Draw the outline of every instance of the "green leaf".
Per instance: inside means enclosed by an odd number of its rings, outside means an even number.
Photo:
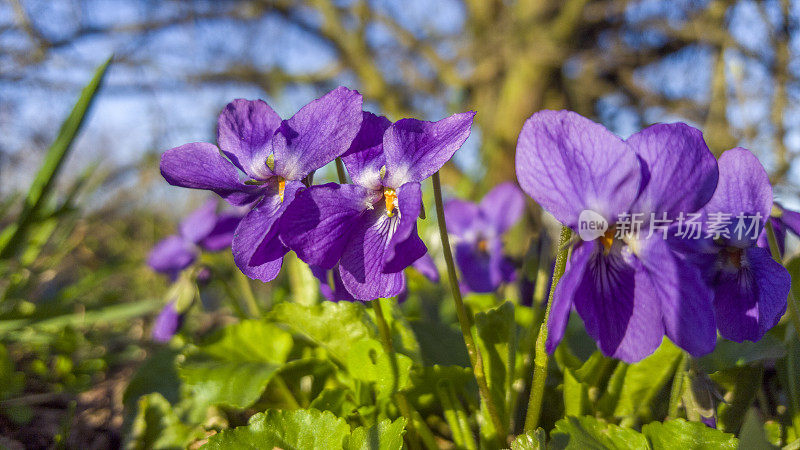
[[[469,422],[467,412],[462,402],[449,379],[439,379],[437,387],[438,395],[438,399],[442,409],[442,415],[450,428],[453,442],[456,448],[474,450],[477,448]]]
[[[508,425],[511,413],[505,407],[511,403],[511,396],[514,392],[512,387],[515,363],[516,326],[513,303],[506,302],[501,305],[475,315],[475,325],[477,332],[477,344],[482,355],[488,386],[503,423]],[[485,424],[492,424],[487,414]]]
[[[246,362],[207,360],[200,360],[192,358],[179,367],[179,374],[200,404],[224,404],[242,408],[250,405],[258,399],[270,380],[279,369],[279,365],[263,362]]]
[[[570,369],[566,368],[564,370],[563,386],[564,412],[565,416],[580,416],[588,412],[589,399],[588,398],[588,386],[583,384],[577,380]]]
[[[511,444],[511,450],[546,450],[545,437],[545,431],[541,428],[537,428],[536,430],[517,436]]]
[[[706,426],[699,422],[689,422],[683,419],[677,419],[665,422],[653,422],[644,426],[641,434],[632,429],[604,423],[591,416],[568,417],[559,421],[551,435],[551,448],[560,449],[632,449],[651,448],[655,450],[664,450],[682,448],[702,450],[707,449],[734,449],[739,447],[739,441],[732,435]],[[742,444],[741,448],[754,448]]]
[[[284,259],[286,265],[293,301],[303,305],[313,305],[318,303],[319,295],[319,284],[313,275],[308,265],[302,261],[291,251]]]
[[[211,343],[201,346],[197,352],[189,354],[178,369],[179,376],[191,390],[195,398],[202,404],[224,404],[236,407],[246,407],[252,404],[261,396],[269,381],[282,366],[292,348],[292,339],[289,333],[272,324],[256,320],[248,320],[223,328]]]
[[[129,383],[123,395],[123,403],[127,406],[132,402],[147,394],[158,392],[169,402],[174,403],[179,401],[180,382],[176,369],[176,358],[180,353],[170,348],[163,348],[154,353],[141,365]]]
[[[606,357],[597,349],[579,369],[575,370],[574,375],[577,381],[593,386],[600,386],[602,380],[606,374],[608,369],[613,366],[615,361],[611,358]]]
[[[681,350],[664,338],[663,343],[653,354],[634,364],[630,364],[625,372],[624,378],[614,412],[615,416],[622,417],[640,414],[644,413],[652,400],[671,378],[675,371],[681,355]]]
[[[597,403],[597,409],[603,412],[604,416],[612,416],[618,402],[623,389],[626,374],[630,366],[625,363],[620,361],[613,370],[606,387],[605,391]]]
[[[800,275],[800,256],[793,256],[785,265],[785,267],[789,273],[791,277],[791,292],[796,298],[800,298]]]
[[[85,327],[97,323],[108,323],[126,321],[163,308],[163,302],[160,298],[119,304],[115,304],[87,310],[81,314],[76,314],[72,311],[66,312],[60,309],[54,315],[46,311],[40,315],[38,310],[32,317],[21,319],[0,320],[0,335],[7,333],[10,335],[20,329],[28,327],[46,331],[57,331],[66,327]]]
[[[659,422],[652,422],[642,427],[642,432],[650,441],[653,450],[682,449],[708,450],[717,449],[738,449],[738,440],[732,435],[709,427],[699,422],[690,422],[683,419],[675,419],[663,423]]]
[[[456,328],[442,322],[420,321],[411,321],[410,325],[420,346],[421,357],[424,364],[428,366],[438,365],[445,366],[456,366],[469,367],[470,363],[466,347],[460,332]]]
[[[295,332],[304,336],[325,349],[336,359],[342,363],[346,363],[349,351],[353,344],[365,338],[376,338],[376,330],[366,314],[363,305],[357,303],[343,302],[339,303],[329,302],[323,302],[312,306],[306,306],[293,303],[281,303],[276,306],[269,316],[273,320],[286,324]]]
[[[24,404],[11,404],[9,405],[5,405],[0,410],[0,415],[1,415],[9,419],[17,425],[21,425],[28,424],[32,421],[36,414],[32,406]]]
[[[222,450],[233,449],[265,449],[280,448],[286,450],[325,449],[342,449],[350,433],[350,428],[344,419],[335,416],[330,412],[310,409],[285,411],[271,410],[254,415],[249,421],[247,426],[238,427],[232,430],[226,430],[211,437],[204,448],[211,450],[218,449]]]
[[[697,360],[701,369],[706,373],[712,373],[731,368],[744,366],[753,362],[765,360],[778,359],[786,356],[786,347],[781,341],[770,334],[766,334],[761,340],[755,342],[747,341],[740,343],[727,340],[720,340],[713,352]]]
[[[551,448],[558,449],[572,449],[576,450],[597,449],[637,450],[647,448],[647,440],[644,436],[632,429],[620,427],[616,425],[604,423],[593,417],[584,416],[582,417],[568,417],[557,422],[555,428],[551,434]]]
[[[240,361],[249,361],[258,362],[265,361],[277,364],[281,364],[285,362],[291,350],[292,342],[291,335],[275,325],[258,320],[245,320],[236,324],[230,325],[224,328],[201,347],[202,353],[220,359],[230,359]]]
[[[778,448],[772,445],[768,440],[766,435],[764,426],[758,414],[754,408],[750,408],[745,416],[744,422],[741,430],[739,434],[739,447],[744,449],[753,450],[772,450]]]
[[[140,398],[138,405],[138,412],[133,424],[131,439],[126,447],[134,450],[145,449],[170,449],[181,450],[194,440],[202,435],[202,430],[195,429],[181,422],[173,411],[169,402],[156,392]]]
[[[18,247],[23,243],[30,226],[36,219],[50,192],[54,186],[60,170],[84,121],[88,111],[96,96],[108,67],[113,57],[107,59],[95,72],[91,81],[84,87],[78,100],[70,114],[63,123],[55,140],[47,151],[44,160],[29,189],[21,212],[16,222],[6,227],[0,234],[0,260],[14,255]]]
[[[792,425],[796,435],[800,436],[800,341],[797,337],[791,336],[787,345],[787,355],[785,359],[778,361],[777,368],[781,386],[784,388],[787,398],[788,414],[791,418]]]
[[[325,389],[310,403],[309,407],[315,409],[322,411],[330,411],[339,417],[347,418],[356,410],[358,406],[353,400],[355,397],[351,390],[343,389]]]
[[[497,296],[493,293],[478,293],[470,292],[465,295],[463,299],[464,303],[474,311],[483,311],[491,309],[497,305]]]
[[[390,311],[390,314],[383,313],[392,333],[392,339],[395,350],[410,357],[416,362],[422,362],[420,350],[420,345],[410,325],[405,318],[402,312],[397,306],[397,301],[393,299],[381,299],[375,301],[380,301],[383,306],[383,311]],[[375,318],[373,309],[369,308],[368,313],[373,321],[373,323],[377,323]]]
[[[404,390],[410,386],[410,374],[413,361],[408,357],[402,354],[396,354],[397,360],[397,374],[395,374],[390,355],[385,354],[380,343],[373,339],[363,339],[352,346],[348,355],[347,364],[348,370],[353,378],[363,381],[374,382],[379,397],[391,396],[395,391]]]
[[[347,440],[345,446],[345,450],[400,450],[403,446],[403,437],[406,420],[401,417],[392,422],[388,418],[370,427],[360,427],[355,429]]]
[[[415,367],[411,375],[412,382],[407,397],[420,405],[420,408],[433,407],[438,407],[438,401],[435,400],[438,395],[439,384],[443,381],[447,381],[459,396],[475,404],[478,404],[478,395],[477,384],[471,369],[460,366],[443,366],[435,365],[431,366]]]
[[[40,220],[36,223],[32,223],[27,234],[27,245],[23,250],[19,258],[20,263],[24,266],[28,266],[34,263],[49,240],[55,231],[59,223],[59,217],[51,215],[48,217]]]
[[[732,433],[737,433],[742,424],[744,416],[755,398],[762,384],[763,368],[759,365],[754,365],[724,370],[710,375],[710,378],[726,392],[725,397],[726,401],[718,406],[718,426],[721,430]]]
[[[773,420],[768,420],[764,425],[764,432],[768,442],[777,447],[781,445],[783,437],[783,427],[781,423],[777,421]],[[787,432],[787,440],[791,439]],[[797,444],[800,444],[798,441]]]
[[[284,382],[289,386],[292,392],[303,393],[302,396],[310,399],[315,398],[321,394],[323,390],[332,385],[339,386],[344,381],[340,377],[346,378],[344,371],[331,360],[312,356],[311,353],[318,352],[325,352],[315,348],[309,348],[307,347],[303,349],[309,354],[296,360],[293,354],[291,360],[284,364],[279,373]],[[308,384],[309,378],[312,383]]]

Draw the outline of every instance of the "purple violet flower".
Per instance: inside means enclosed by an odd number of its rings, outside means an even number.
[[[182,325],[185,314],[179,313],[175,308],[174,302],[169,302],[162,310],[157,317],[153,325],[151,337],[154,341],[164,343],[169,341],[178,331]]]
[[[738,342],[746,340],[757,341],[770,329],[777,324],[787,308],[787,299],[790,288],[790,277],[786,269],[772,258],[769,250],[757,246],[757,238],[772,207],[773,195],[767,172],[751,152],[741,147],[724,152],[719,159],[719,183],[711,200],[704,208],[705,215],[727,214],[731,219],[728,229],[714,240],[704,239],[695,244],[695,252],[686,256],[705,271],[708,280],[713,290],[713,304],[717,327],[723,337]],[[748,232],[751,226],[757,227],[754,233]]]
[[[402,271],[426,253],[427,249],[417,234],[417,221],[422,203],[420,183],[440,169],[469,136],[474,112],[460,113],[436,122],[405,119],[392,123],[387,119],[365,112],[359,133],[342,159],[354,183],[342,185],[331,183],[312,187],[299,193],[281,221],[281,238],[304,262],[329,270],[338,263],[338,272],[347,291],[358,301],[397,296],[406,287]]]
[[[514,275],[514,267],[503,251],[502,235],[518,221],[524,209],[524,195],[513,183],[507,182],[495,187],[477,204],[458,199],[449,200],[444,207],[448,229],[455,237],[455,260],[462,274],[463,283],[469,291],[483,293],[495,291],[501,283],[513,281]]]
[[[775,201],[771,210],[771,214],[768,219],[772,225],[776,235],[776,238],[781,254],[785,254],[785,242],[788,230],[797,236],[800,236],[800,213],[793,211],[787,209]],[[763,229],[759,235],[757,243],[758,246],[769,250],[769,244],[766,229]]]
[[[169,236],[156,244],[149,254],[147,263],[155,271],[166,274],[170,279],[175,280],[181,271],[193,264],[197,257],[200,249],[211,251],[219,251],[230,246],[235,230],[241,219],[240,215],[233,213],[216,214],[217,201],[213,200],[208,200],[199,208],[187,216],[179,225],[179,233]]]
[[[695,266],[681,262],[651,220],[651,215],[675,221],[681,213],[697,212],[713,195],[718,176],[716,162],[703,140],[701,132],[685,124],[655,124],[623,141],[601,125],[570,111],[543,111],[533,115],[525,124],[519,138],[516,157],[516,169],[521,188],[563,224],[577,231],[586,211],[606,222],[608,229],[594,240],[578,242],[573,249],[564,274],[556,288],[548,324],[547,351],[552,352],[563,337],[568,317],[573,305],[584,322],[587,330],[604,354],[629,362],[635,362],[652,353],[660,344],[664,335],[693,355],[702,355],[712,350],[717,340],[709,289]],[[638,233],[625,232],[623,218],[639,213],[642,223]]]
[[[170,184],[190,188],[212,190],[236,207],[256,203],[242,220],[235,232],[232,247],[235,262],[242,272],[251,278],[267,282],[275,278],[280,270],[283,257],[288,250],[278,238],[278,229],[275,225],[299,189],[303,187],[301,179],[332,161],[347,150],[360,127],[362,98],[359,92],[340,87],[302,107],[291,119],[283,120],[263,101],[233,100],[219,116],[217,134],[218,147],[208,143],[191,143],[169,150],[161,158],[161,173]],[[239,170],[249,178],[245,182],[239,178]]]
[[[343,284],[337,267],[327,270],[317,266],[311,266],[312,273],[320,282],[320,292],[327,300],[336,302],[343,301],[357,301],[346,289]],[[433,260],[427,252],[423,256],[412,263],[412,267],[435,284],[439,281],[439,273]],[[400,303],[406,299],[408,291],[404,288],[397,296]],[[333,287],[331,287],[331,281],[333,281]]]

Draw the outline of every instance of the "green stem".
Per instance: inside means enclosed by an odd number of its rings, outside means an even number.
[[[489,390],[483,366],[483,359],[474,340],[471,329],[471,320],[462,299],[449,240],[444,213],[439,173],[437,171],[432,177],[434,195],[438,222],[444,257],[446,262],[451,291],[455,302],[456,310],[465,345],[467,349],[474,375],[477,382],[481,399],[486,406],[493,425],[499,437],[505,438],[507,431],[499,415]]]
[[[477,446],[471,431],[466,414],[460,401],[457,396],[452,384],[449,380],[441,380],[437,385],[437,391],[443,408],[445,419],[450,427],[456,448],[470,450],[476,450]]]
[[[688,366],[689,357],[686,353],[682,353],[681,359],[678,365],[677,370],[675,373],[671,390],[668,411],[668,418],[673,419],[678,417],[679,408],[680,408],[686,370]]]
[[[425,422],[422,416],[414,408],[409,406],[411,413],[415,419],[415,424],[421,424],[416,429],[426,448],[433,450],[434,449],[438,449],[440,446],[432,432],[428,426]]]
[[[797,334],[800,338],[800,305],[799,305],[791,287],[790,288],[788,299],[788,310],[790,318]],[[782,258],[775,233],[771,222],[767,219],[765,228],[766,228],[769,244],[773,259],[780,264],[783,264]]]
[[[524,429],[525,433],[537,429],[540,416],[547,372],[548,361],[549,357],[545,348],[545,344],[547,337],[547,324],[553,301],[554,292],[560,279],[564,273],[569,252],[569,243],[571,236],[571,229],[565,226],[561,231],[558,246],[559,250],[557,256],[545,313],[536,342],[535,349],[534,367],[530,394]]]
[[[376,299],[370,302],[375,314],[382,346],[390,361],[394,378],[393,389],[401,414],[406,418],[408,426],[410,432],[409,447],[414,448],[419,448],[419,444],[418,440],[420,432],[417,430],[427,426],[423,421],[420,427],[415,423],[411,408],[405,394],[397,389],[397,384],[399,377],[399,371],[390,328],[383,313],[383,309],[381,303],[381,299]]]
[[[347,180],[345,168],[341,160],[342,159],[337,157],[335,160],[336,170],[337,170],[337,174],[340,184],[347,184]]]
[[[542,305],[547,291],[547,279],[549,271],[548,256],[548,247],[545,243],[543,236],[540,236],[539,241],[540,248],[538,258],[538,263],[533,300],[533,305],[538,307]]]
[[[444,386],[448,380],[442,380],[437,385],[437,392],[442,408],[444,418],[450,428],[453,442],[456,448],[465,448],[463,433],[462,429],[459,425],[452,399],[450,397],[449,392]]]
[[[247,276],[237,270],[237,280],[240,290],[240,292],[246,303],[252,317],[257,318],[261,317],[261,311]]]

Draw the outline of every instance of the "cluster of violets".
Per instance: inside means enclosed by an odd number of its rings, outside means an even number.
[[[632,363],[654,352],[665,336],[696,357],[714,349],[718,333],[735,341],[760,339],[784,314],[790,281],[787,271],[770,257],[763,232],[756,238],[683,239],[673,230],[668,239],[645,237],[649,222],[643,224],[644,233],[617,235],[613,218],[632,213],[674,220],[685,213],[768,216],[782,245],[787,230],[800,231],[800,215],[773,204],[771,186],[764,168],[749,151],[736,147],[715,160],[698,130],[684,124],[657,124],[623,140],[599,125],[571,111],[544,111],[534,114],[524,125],[517,145],[516,168],[521,188],[564,225],[578,231],[580,213],[589,209],[610,223],[608,230],[595,240],[575,242],[564,274],[556,288],[548,325],[547,351],[552,351],[562,338],[573,306],[603,353]],[[237,267],[248,277],[266,282],[278,276],[284,255],[291,250],[311,267],[325,297],[334,301],[371,300],[406,295],[405,268],[412,266],[435,283],[440,276],[417,231],[417,219],[423,215],[421,182],[438,171],[469,136],[475,112],[459,113],[435,122],[406,119],[395,121],[363,111],[359,92],[340,87],[302,107],[291,119],[282,120],[265,101],[234,100],[222,111],[217,124],[217,145],[191,142],[163,153],[160,173],[172,185],[213,191],[232,205],[247,211],[225,226]],[[446,221],[453,236],[463,291],[490,292],[515,278],[515,266],[504,254],[501,236],[520,219],[525,205],[524,195],[512,182],[496,186],[478,205],[454,198],[445,205]],[[199,211],[182,223],[180,235],[168,238],[154,250],[150,266],[166,272],[190,265],[199,246],[207,248],[214,226],[192,224]],[[352,183],[313,184],[313,173],[340,157]]]
[[[728,237],[683,239],[675,228],[665,239],[647,232],[647,218],[640,233],[616,236],[614,218],[639,213],[644,217],[665,217],[673,221],[684,213],[700,213],[706,217],[722,213],[737,217],[769,217],[782,242],[786,229],[798,230],[800,215],[777,206],[773,213],[773,193],[766,171],[752,153],[742,147],[725,151],[717,161],[705,143],[700,131],[682,123],[653,125],[623,140],[600,125],[570,111],[542,111],[533,115],[524,125],[519,138],[516,157],[517,176],[522,189],[565,226],[577,231],[581,212],[590,209],[610,223],[606,233],[591,241],[580,241],[573,247],[566,269],[555,290],[549,318],[547,348],[551,352],[562,338],[573,306],[603,353],[629,362],[637,361],[655,351],[665,335],[695,357],[712,351],[718,334],[733,341],[758,340],[779,321],[786,309],[791,280],[785,268],[771,257],[764,234],[741,236],[729,230]],[[751,223],[760,231],[764,224]]]
[[[438,272],[417,232],[417,220],[422,212],[422,182],[439,170],[470,135],[474,112],[460,113],[435,122],[407,119],[395,122],[362,110],[362,96],[356,91],[340,87],[302,107],[291,119],[283,120],[263,101],[234,100],[219,116],[217,131],[218,147],[208,143],[191,143],[169,150],[161,158],[161,173],[170,184],[191,188],[211,190],[235,206],[249,208],[233,234],[232,249],[237,267],[250,278],[268,282],[278,275],[284,255],[291,249],[310,266],[322,285],[322,293],[331,300],[371,300],[404,295],[406,282],[403,270],[412,265],[432,281],[438,281]],[[457,234],[464,238],[457,251],[460,259],[482,263],[491,275],[470,277],[471,264],[463,266],[468,289],[487,293],[514,276],[509,262],[491,251],[501,248],[499,237],[519,216],[523,207],[522,192],[509,184],[495,194],[514,209],[514,218],[500,217],[501,210],[477,205],[472,215],[455,210],[452,221],[459,223]],[[313,185],[313,173],[340,157],[352,183]]]
[[[234,234],[243,214],[239,211],[217,213],[217,202],[209,199],[199,208],[184,218],[179,224],[178,233],[165,238],[155,245],[148,256],[147,263],[155,271],[163,274],[174,282],[181,273],[195,263],[201,251],[215,252],[230,248]],[[167,342],[181,327],[186,311],[177,309],[175,300],[173,300],[168,302],[157,317],[151,335],[156,342]],[[200,269],[195,276],[198,282],[206,282],[210,275],[207,269]]]

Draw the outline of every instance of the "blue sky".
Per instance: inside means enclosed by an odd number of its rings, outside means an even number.
[[[113,52],[138,62],[114,66],[65,171],[67,175],[98,159],[111,166],[138,162],[144,155],[192,141],[212,141],[217,113],[233,98],[265,98],[284,118],[321,93],[310,87],[288,89],[278,98],[269,98],[258,88],[242,84],[207,85],[183,81],[187,78],[243,57],[260,68],[278,67],[293,74],[317,71],[336,62],[333,51],[298,28],[272,16],[251,21],[200,21],[167,29],[143,38],[130,34],[88,36],[54,52],[42,63],[30,68],[19,66],[9,54],[0,53],[0,94],[0,151],[21,161],[12,172],[8,165],[0,166],[0,194],[26,188],[44,150],[94,67]],[[155,9],[150,2],[95,0],[80,2],[29,0],[22,2],[37,25],[52,39],[70,35],[78,21],[91,25],[124,27],[143,19],[158,20],[174,16],[181,2],[163,2]],[[738,88],[730,93],[743,101],[728,108],[728,118],[738,126],[756,126],[760,132],[749,145],[769,166],[769,100],[772,94],[766,68],[734,50],[725,54],[729,83]],[[637,72],[636,79],[641,85],[672,98],[707,100],[713,53],[703,46],[694,46]],[[458,34],[464,20],[463,6],[456,0],[413,0],[402,3],[380,0],[375,5],[420,36],[432,30],[446,34]],[[779,1],[765,1],[766,23],[753,1],[740,1],[729,14],[729,26],[736,40],[745,48],[770,60],[769,27],[781,21]],[[662,108],[650,108],[642,118],[619,96],[608,96],[597,105],[597,117],[621,136],[631,135],[640,125],[660,121],[686,120],[669,115]],[[665,17],[679,27],[686,6],[702,6],[703,2],[644,0],[631,5],[625,17],[632,25],[653,17]],[[792,151],[800,151],[800,112],[796,106],[800,91],[794,84],[789,91],[791,109],[785,114],[786,142]],[[458,163],[470,173],[479,172],[480,130],[458,154]],[[30,40],[18,30],[0,32],[0,48],[26,48]],[[451,112],[440,101],[421,101],[423,118],[435,119]],[[646,45],[664,38],[656,33],[632,34],[626,37],[633,45]],[[9,2],[0,3],[0,28],[14,23],[14,15]],[[377,43],[389,38],[385,30],[375,25],[366,32],[370,42]],[[155,202],[170,196],[186,197],[175,189],[164,188],[150,194]],[[796,35],[789,44],[794,55],[800,48],[800,39]],[[379,56],[388,69],[397,62],[389,55]],[[800,5],[794,0],[791,12],[796,23]],[[217,8],[227,3],[208,2],[206,8]],[[791,64],[793,76],[800,72],[800,64]],[[316,20],[314,11],[306,11],[308,20]],[[344,76],[341,83],[352,82]],[[780,194],[793,197],[795,192]]]

